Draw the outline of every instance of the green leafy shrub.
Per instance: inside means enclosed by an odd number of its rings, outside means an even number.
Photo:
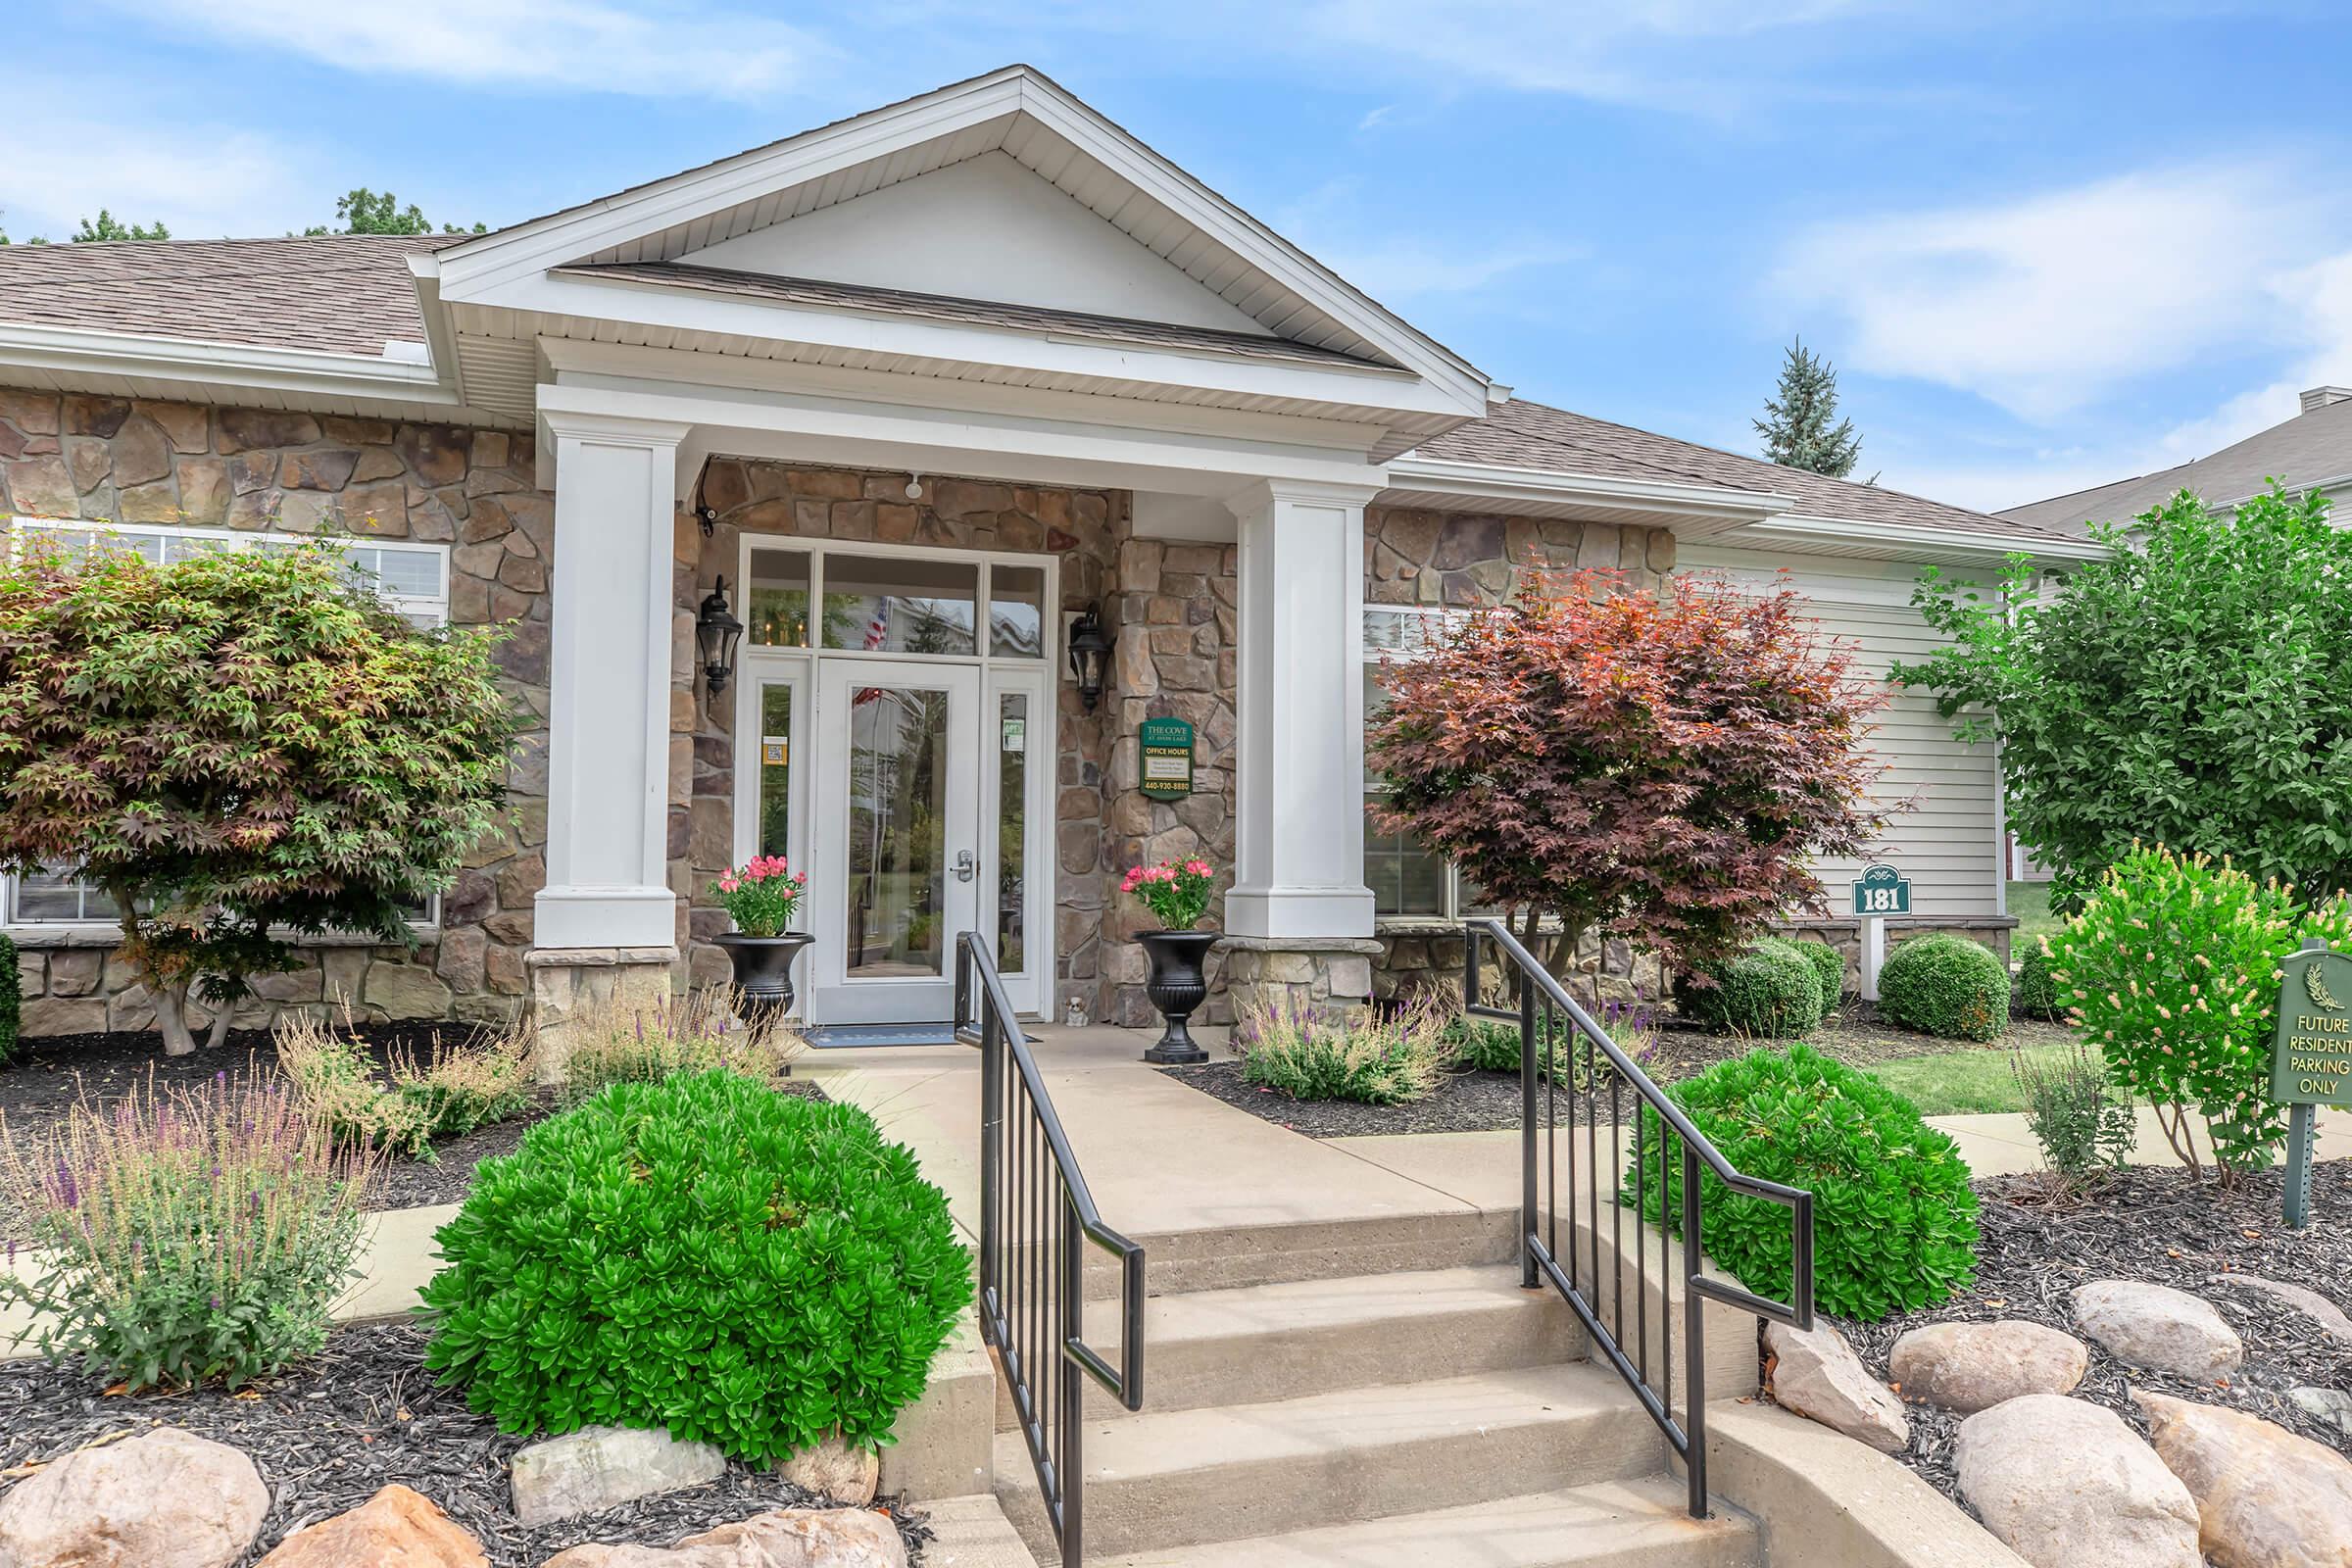
[[[1521,1038],[1518,1024],[1499,1020],[1459,1015],[1447,1020],[1438,1033],[1438,1043],[1445,1056],[1459,1068],[1516,1073],[1521,1069]],[[1547,1068],[1557,1059],[1559,1042],[1566,1031],[1564,1023],[1555,1023],[1543,1045],[1544,1066]]]
[[[1938,1302],[1973,1283],[1979,1231],[1969,1170],[1949,1136],[1927,1125],[1908,1102],[1872,1078],[1801,1045],[1753,1052],[1673,1086],[1668,1092],[1739,1172],[1807,1190],[1814,1194],[1816,1300],[1829,1313],[1867,1320]],[[1787,1298],[1792,1276],[1792,1231],[1788,1207],[1732,1193],[1709,1171],[1702,1175],[1703,1245],[1716,1262],[1757,1293]],[[1645,1156],[1644,1218],[1666,1221],[1679,1235],[1682,1162],[1679,1137],[1668,1150],[1666,1183],[1656,1182],[1661,1122],[1644,1106],[1638,1139]],[[1632,1206],[1636,1188],[1629,1173],[1620,1200]]]
[[[1813,965],[1822,1001],[1822,1014],[1826,1016],[1837,1009],[1844,995],[1846,979],[1846,967],[1843,955],[1829,943],[1788,939],[1788,945]]]
[[[567,1027],[568,1042],[562,1068],[563,1095],[575,1103],[615,1083],[653,1083],[676,1074],[725,1070],[766,1085],[783,1075],[790,1061],[808,1050],[806,1039],[782,1027],[763,1030],[733,1028],[724,992],[705,991],[678,998],[662,995],[650,1000],[620,999],[578,1015]]]
[[[2010,1015],[2010,979],[2004,966],[1988,948],[1965,938],[1940,932],[1905,940],[1886,956],[1879,976],[1880,1011],[1889,1021],[1938,1037],[1985,1042],[2001,1037]]]
[[[1705,965],[1677,992],[1678,1003],[1685,1016],[1703,1025],[1760,1039],[1802,1035],[1820,1022],[1825,1009],[1817,969],[1792,942],[1768,937],[1727,961]]]
[[[944,1194],[921,1178],[911,1152],[885,1139],[870,1116],[854,1106],[784,1096],[730,1072],[715,1071],[614,1086],[529,1130],[514,1155],[483,1162],[462,1211],[436,1235],[445,1265],[422,1292],[435,1325],[425,1363],[508,1433],[568,1432],[593,1423],[664,1428],[677,1440],[708,1442],[746,1461],[774,1461],[834,1434],[868,1449],[886,1443],[897,1413],[922,1393],[932,1359],[971,1294],[968,1253],[956,1242]]]
[[[2104,1061],[2078,1039],[2052,1063],[2018,1053],[2013,1056],[2013,1069],[2026,1102],[2026,1116],[2056,1185],[2062,1190],[2084,1186],[2123,1165],[2136,1144],[2136,1122],[2130,1100],[2113,1097]]]
[[[1446,1023],[1433,997],[1414,1002],[1389,1017],[1355,1020],[1333,1018],[1309,1004],[1290,1001],[1244,1010],[1233,1035],[1234,1048],[1243,1060],[1243,1081],[1304,1101],[1341,1100],[1387,1106],[1425,1100],[1436,1088],[1446,1059]],[[1511,1053],[1515,1067],[1518,1050],[1514,1031]]]
[[[22,977],[19,965],[19,953],[14,941],[0,935],[0,1065],[5,1065],[15,1053],[20,1039],[22,1004]]]
[[[2056,987],[2051,975],[2051,961],[2045,943],[2038,938],[2027,942],[2013,984],[2012,1002],[2015,1011],[2029,1017],[2054,1021],[2059,1015],[2059,1004]]]
[[[332,1306],[356,1276],[367,1189],[377,1167],[371,1152],[337,1150],[328,1129],[282,1084],[222,1073],[199,1088],[159,1095],[148,1085],[101,1110],[80,1104],[56,1131],[18,1139],[0,1125],[0,1195],[24,1221],[32,1267],[0,1271],[0,1303],[19,1303],[37,1315],[30,1342],[54,1361],[78,1358],[90,1372],[139,1388],[192,1386],[218,1376],[234,1388],[269,1375],[324,1344]]]
[[[2187,1122],[2192,1107],[2205,1123],[2212,1151],[2226,1176],[2273,1161],[2284,1137],[2286,1111],[2269,1098],[2269,1060],[2280,963],[2306,931],[2327,936],[2341,920],[2340,903],[2305,915],[2287,887],[2256,881],[2229,864],[2159,848],[2134,850],[2105,874],[2076,917],[2048,944],[2058,1001],[2085,1039],[2101,1050],[2115,1084],[2153,1107],[2175,1152],[2193,1172],[2205,1163]]]

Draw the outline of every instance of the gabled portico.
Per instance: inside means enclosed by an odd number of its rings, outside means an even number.
[[[1361,780],[1363,517],[1392,455],[1486,412],[1488,380],[1032,72],[1017,68],[413,261],[467,400],[527,406],[556,506],[547,888],[537,898],[536,992],[551,1018],[619,975],[663,982],[711,929],[692,908],[714,854],[781,853],[861,890],[853,907],[823,885],[803,918],[825,923],[803,986],[818,1016],[924,1008],[956,928],[990,928],[1033,953],[1031,1003],[1042,1013],[1074,997],[1101,1017],[1143,976],[1114,878],[1133,859],[1199,854],[1233,871],[1222,923],[1243,949],[1232,981],[1366,999],[1374,900],[1364,884]],[[752,698],[705,691],[689,655],[692,609],[724,577],[738,609],[807,591],[810,625],[780,631],[760,615],[746,655],[792,729],[745,733]],[[1136,728],[1163,713],[1196,723],[1199,796],[1158,803],[1137,795]],[[1117,629],[1116,678],[1091,712],[1068,681],[1060,647],[1064,616],[1099,605]],[[1042,647],[991,652],[998,614],[1035,617]],[[844,793],[881,725],[906,754]],[[1053,583],[1051,602],[980,599],[982,583]],[[933,616],[935,636],[911,650],[893,617]],[[855,640],[831,622],[854,608],[870,629]]]

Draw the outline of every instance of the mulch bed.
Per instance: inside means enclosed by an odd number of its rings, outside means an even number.
[[[1381,1106],[1337,1101],[1301,1101],[1243,1082],[1238,1058],[1162,1070],[1169,1076],[1233,1106],[1315,1139],[1390,1134],[1418,1134],[1515,1129],[1520,1122],[1521,1089],[1517,1072],[1467,1071],[1447,1073],[1429,1099],[1405,1105]],[[1812,1031],[1807,1041],[1832,1057],[1858,1067],[1892,1059],[1959,1052],[2011,1049],[2066,1041],[2072,1037],[2063,1026],[2023,1018],[2013,1019],[2008,1035],[1992,1046],[1923,1035],[1878,1020],[1875,1005],[1855,999]],[[1659,1085],[1675,1083],[1770,1042],[1699,1030],[1669,1027],[1660,1031],[1641,1067]],[[1605,1083],[1597,1099],[1576,1096],[1575,1120],[1585,1122],[1597,1110],[1604,1122],[1615,1120]],[[1557,1112],[1562,1122],[1569,1120],[1570,1106],[1564,1093]],[[1631,1115],[1633,1095],[1625,1094],[1625,1113]]]
[[[2352,1346],[2330,1336],[2307,1315],[2254,1289],[2214,1282],[2214,1276],[2237,1271],[2308,1287],[2341,1305],[2352,1305],[2352,1159],[2316,1166],[2312,1225],[2296,1233],[2279,1220],[2283,1178],[2277,1169],[2252,1174],[2234,1191],[2193,1181],[2180,1169],[2128,1169],[2079,1206],[2056,1207],[2037,1201],[2041,1189],[2031,1177],[1990,1178],[1974,1184],[1982,1200],[1978,1280],[1974,1289],[1935,1307],[1875,1323],[1838,1323],[1867,1367],[1885,1381],[1893,1345],[1905,1330],[1932,1322],[2028,1319],[2078,1335],[2089,1350],[2089,1368],[2074,1396],[2114,1409],[2144,1436],[2147,1428],[2128,1396],[2132,1388],[2241,1409],[2352,1455],[2352,1438],[2287,1398],[2298,1385],[2352,1391]],[[2244,1341],[2247,1359],[2230,1377],[2214,1385],[2123,1365],[2073,1326],[2071,1291],[2106,1277],[2169,1285],[2208,1300]],[[1898,1458],[1958,1502],[1952,1445],[1962,1417],[1925,1404],[1908,1404],[1912,1444]]]
[[[412,1324],[355,1326],[334,1332],[318,1356],[257,1388],[259,1397],[234,1396],[215,1388],[174,1396],[104,1396],[93,1379],[34,1361],[0,1363],[0,1473],[59,1457],[103,1437],[169,1425],[236,1446],[255,1461],[273,1500],[259,1537],[242,1562],[250,1565],[294,1530],[358,1506],[385,1485],[401,1483],[425,1495],[478,1538],[496,1568],[534,1568],[559,1550],[592,1541],[670,1546],[678,1538],[779,1507],[821,1505],[821,1500],[769,1474],[732,1463],[725,1477],[705,1486],[642,1498],[610,1511],[530,1529],[511,1515],[507,1464],[530,1440],[509,1436],[466,1408],[460,1393],[438,1386],[422,1364],[426,1334]],[[916,1559],[930,1535],[920,1515],[884,1507]]]

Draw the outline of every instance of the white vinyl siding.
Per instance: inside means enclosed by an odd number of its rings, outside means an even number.
[[[2002,913],[1997,762],[1992,743],[1963,744],[1953,734],[1960,720],[1939,717],[1932,694],[1894,688],[1889,705],[1873,716],[1872,745],[1890,767],[1874,792],[1887,803],[1911,799],[1915,807],[1897,816],[1873,857],[1894,866],[1913,883],[1914,917],[1986,917]],[[1921,568],[1903,564],[1851,561],[1812,562],[1720,549],[1690,548],[1678,563],[1685,570],[1720,568],[1749,590],[1769,587],[1778,568],[1788,566],[1789,583],[1812,604],[1814,615],[1831,633],[1853,642],[1860,673],[1881,680],[1893,660],[1918,661],[1939,644],[1908,600]],[[1836,917],[1851,915],[1848,888],[1862,862],[1834,858],[1816,865]]]

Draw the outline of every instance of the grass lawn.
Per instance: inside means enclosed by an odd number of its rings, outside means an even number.
[[[2022,956],[2029,942],[2035,937],[2054,937],[2065,922],[2050,913],[2050,883],[2012,881],[2006,884],[2006,905],[2008,913],[2020,922],[2013,936],[2013,956]]]
[[[1999,1045],[1882,1061],[1865,1069],[1914,1103],[1923,1115],[1967,1114],[2022,1111],[2026,1106],[2013,1070],[2013,1055],[2020,1054],[2043,1063],[2054,1063],[2072,1048],[2062,1044],[2035,1044],[2015,1048]]]

